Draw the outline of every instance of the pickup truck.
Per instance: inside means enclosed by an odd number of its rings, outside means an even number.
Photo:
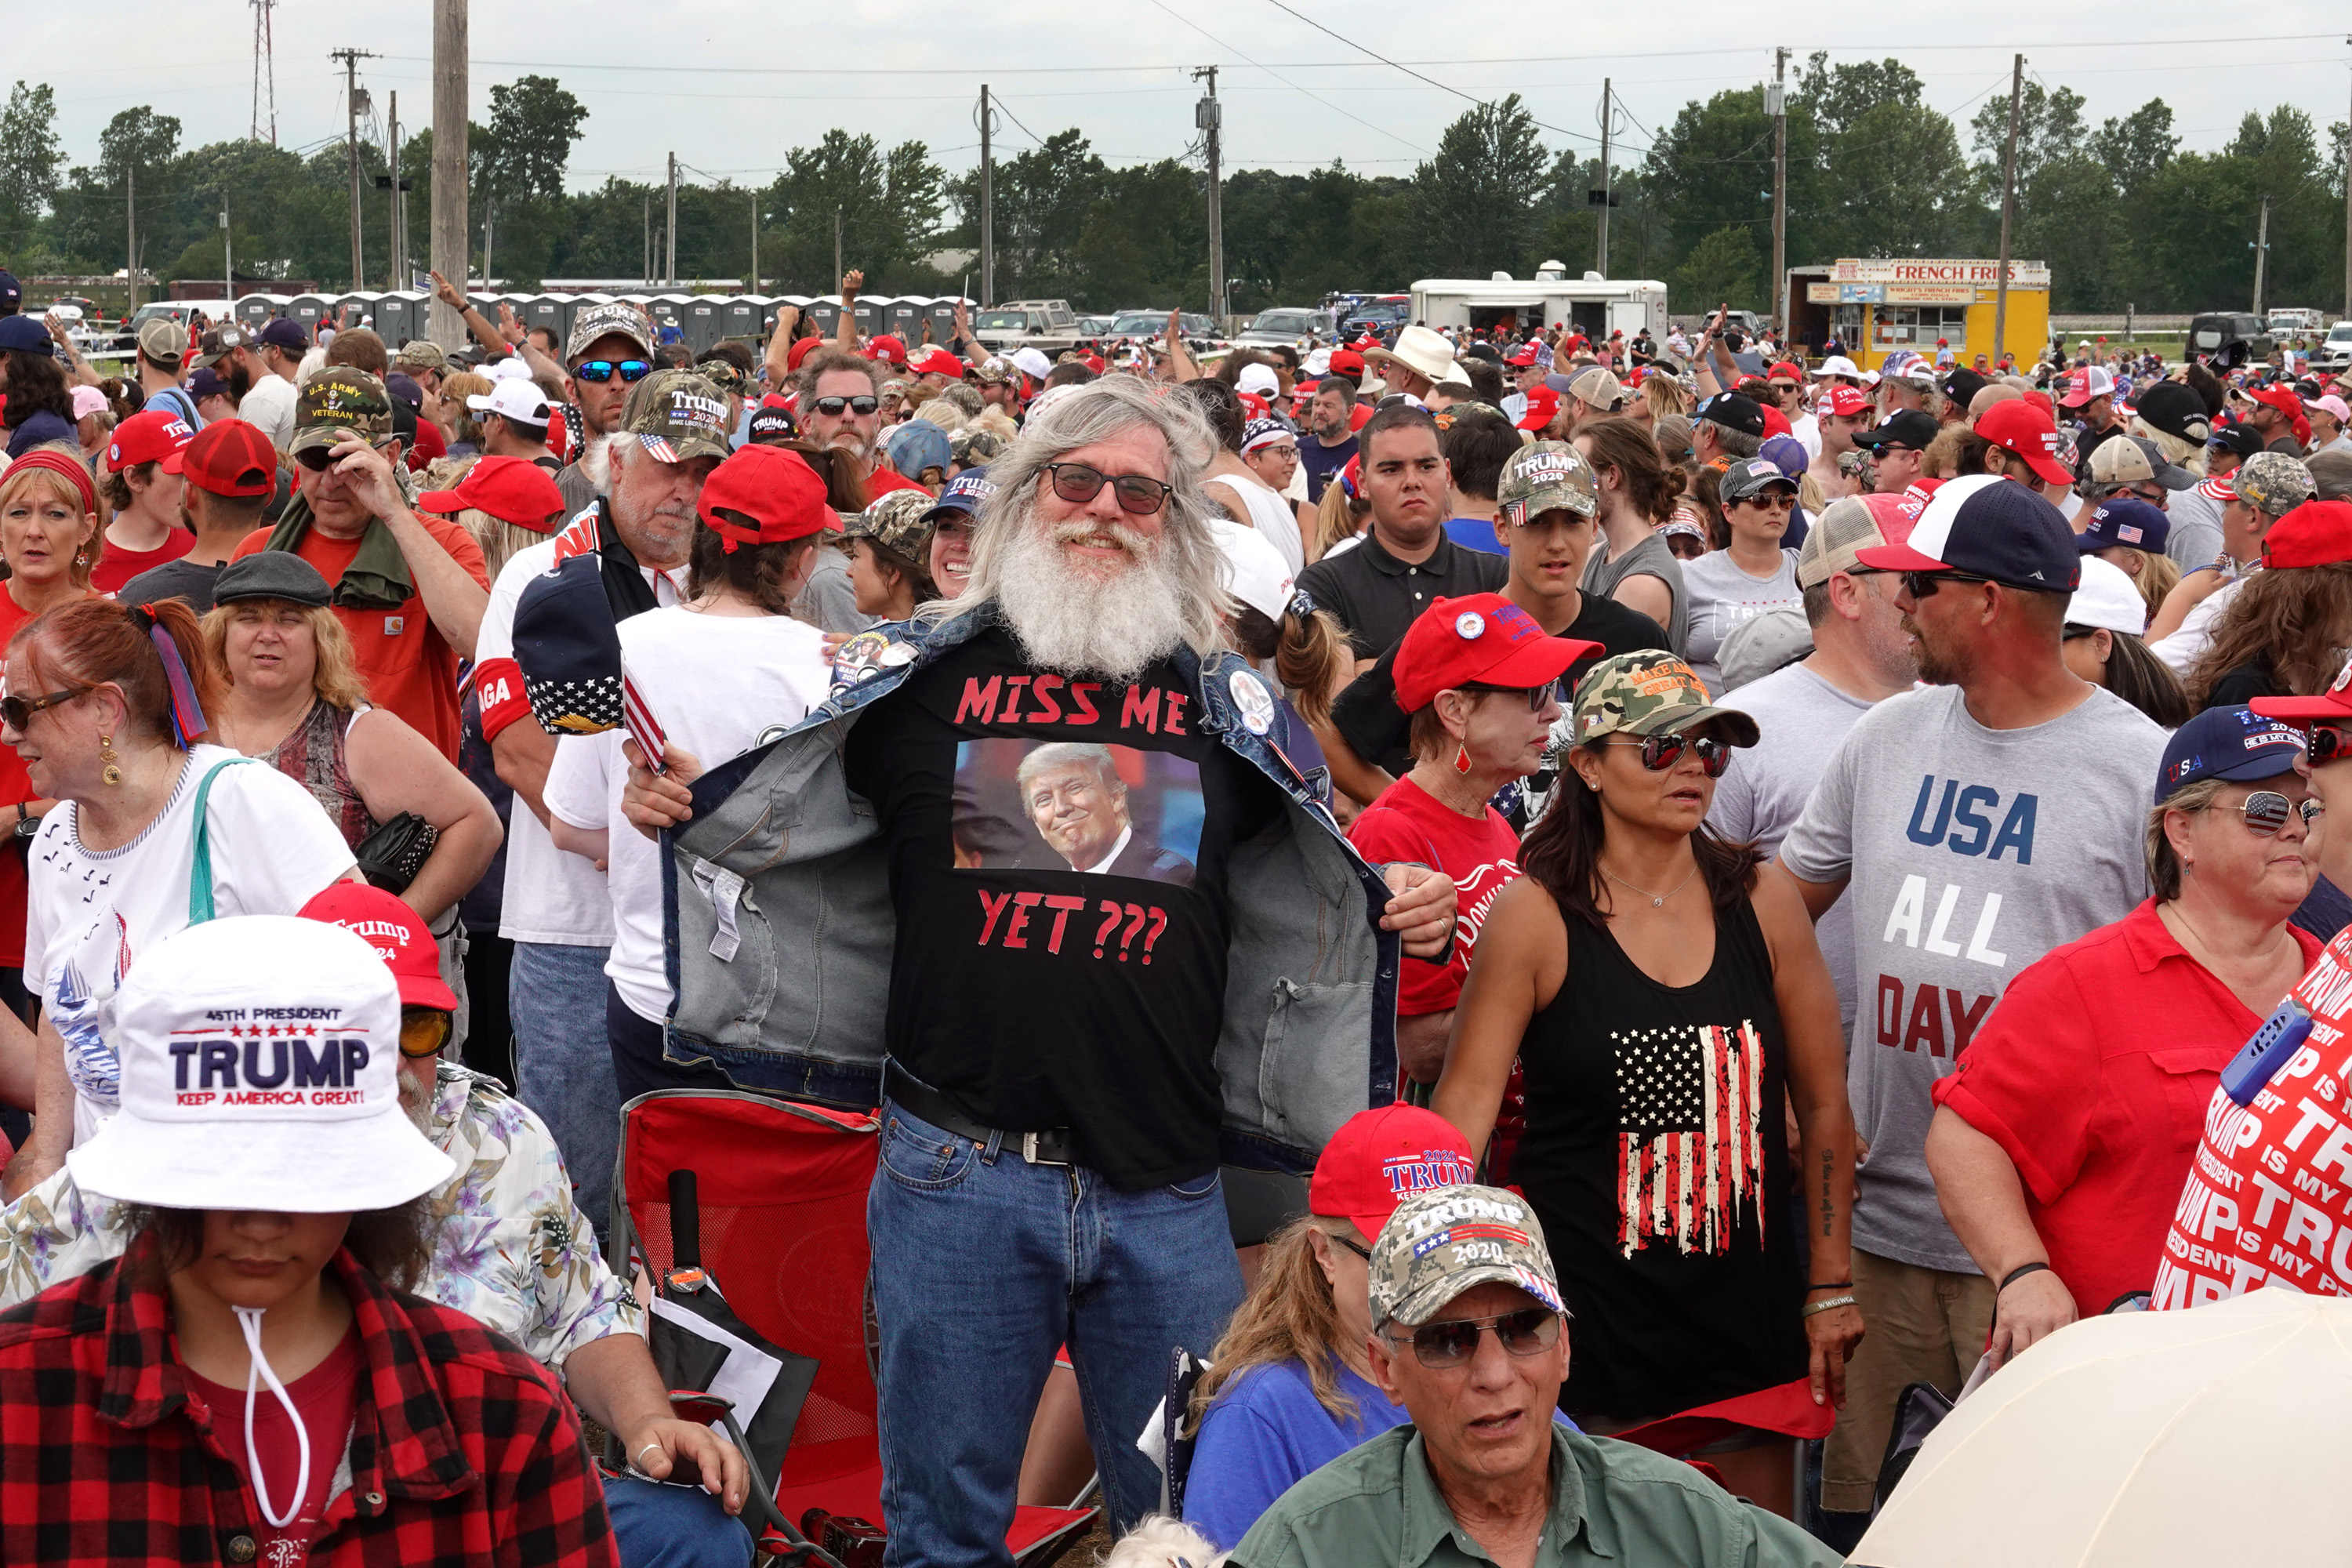
[[[1065,300],[1014,300],[981,311],[973,328],[975,339],[994,353],[1008,355],[1025,348],[1034,348],[1050,356],[1076,348],[1080,340],[1078,318]]]

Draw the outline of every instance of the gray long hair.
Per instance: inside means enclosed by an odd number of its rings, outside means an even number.
[[[1047,466],[1072,451],[1108,440],[1138,426],[1150,426],[1168,446],[1167,481],[1172,488],[1159,518],[1166,560],[1186,586],[1183,641],[1202,657],[1224,645],[1222,614],[1227,603],[1223,559],[1210,526],[1211,504],[1202,485],[1216,446],[1207,422],[1189,398],[1160,395],[1134,376],[1107,376],[1058,395],[1043,414],[1033,414],[1012,446],[987,470],[999,488],[980,510],[973,534],[968,587],[962,597],[935,605],[941,620],[997,599],[1002,543],[1030,525],[1037,504],[1037,482]]]

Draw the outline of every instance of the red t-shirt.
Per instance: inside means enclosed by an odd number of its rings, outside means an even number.
[[[2221,1069],[2263,1022],[2172,936],[2148,900],[2120,921],[2059,947],[2017,974],[1932,1096],[2007,1152],[2025,1186],[2029,1215],[2083,1317],[2102,1314],[2121,1296],[2148,1289],[2179,1194],[2178,1177],[2197,1145]],[[2316,939],[2291,926],[2308,960],[2320,951]]]
[[[415,436],[405,455],[404,463],[412,472],[420,472],[433,461],[447,454],[446,439],[437,425],[432,421],[420,418],[415,430]]]
[[[394,610],[336,608],[353,645],[356,663],[373,703],[393,711],[433,742],[455,763],[459,745],[458,655],[430,620],[420,596],[415,592]],[[452,521],[422,512],[415,514],[425,530],[487,592],[488,584],[484,555],[467,528]],[[331,586],[338,584],[357,552],[362,539],[331,539],[314,526],[304,535],[295,552],[319,569]],[[236,552],[236,559],[257,552],[267,545],[270,531],[263,528],[247,536]]]
[[[27,888],[26,841],[0,843],[0,966],[21,969],[24,965]],[[23,763],[14,747],[0,746],[0,834],[14,829],[16,805],[38,798]],[[0,649],[31,616],[5,587],[0,587]]]
[[[282,1529],[271,1527],[258,1508],[255,1511],[256,1568],[300,1568],[321,1524],[331,1482],[348,1447],[356,1414],[360,1380],[367,1366],[359,1334],[351,1332],[323,1363],[285,1386],[299,1415],[310,1443],[309,1484],[290,1523]],[[302,1472],[300,1447],[290,1415],[265,1381],[257,1386],[253,1405],[253,1437],[262,1471],[258,1480],[251,1474],[246,1443],[247,1391],[212,1382],[182,1366],[180,1370],[191,1391],[209,1408],[215,1437],[257,1496],[266,1493],[270,1510],[284,1514]]]
[[[108,542],[92,574],[91,585],[98,593],[112,595],[138,574],[187,554],[193,548],[194,535],[184,528],[173,527],[163,545],[152,551],[130,551]]]
[[[866,478],[869,504],[890,491],[902,489],[925,490],[923,486],[894,470],[877,468]]]
[[[1351,844],[1371,863],[1415,862],[1452,877],[1457,887],[1456,931],[1451,958],[1444,967],[1413,960],[1402,964],[1398,1005],[1400,1016],[1413,1016],[1454,1008],[1466,976],[1476,938],[1494,899],[1518,872],[1519,840],[1504,816],[1488,805],[1482,819],[1468,817],[1442,805],[1409,777],[1397,780],[1355,819],[1347,835]]]
[[[2216,1086],[2202,1116],[2201,1140],[2193,1139],[2185,1189],[2165,1188],[2171,1225],[2155,1248],[2154,1309],[2194,1307],[2271,1285],[2317,1294],[2352,1295],[2352,1110],[2346,1110],[2352,1085],[2352,929],[2346,930],[2321,952],[2291,994],[2314,1020],[2308,1038],[2245,1108]]]

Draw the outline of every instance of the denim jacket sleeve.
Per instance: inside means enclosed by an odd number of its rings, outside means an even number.
[[[887,699],[908,674],[980,630],[986,609],[940,622],[889,626],[898,664],[874,663],[786,733],[696,780],[693,818],[666,836],[667,956],[674,999],[667,1029],[670,1054],[748,1071],[751,1083],[862,1109],[877,1097],[895,934],[882,838],[872,805],[848,789],[844,756],[847,735],[865,710]],[[1269,778],[1286,800],[1280,817],[1233,852],[1227,886],[1233,925],[1216,1065],[1223,1083],[1224,1158],[1240,1166],[1304,1172],[1347,1116],[1392,1099],[1397,1070],[1394,1026],[1400,940],[1377,924],[1387,888],[1337,829],[1315,744],[1271,683],[1234,656],[1177,657],[1199,688],[1199,724]]]

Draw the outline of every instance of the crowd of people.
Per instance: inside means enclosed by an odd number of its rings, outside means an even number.
[[[2267,1142],[2245,1131],[2293,1100],[2221,1077],[2263,1022],[2352,1008],[2352,863],[2323,814],[2352,775],[2352,391],[2251,365],[2054,350],[2040,363],[1746,340],[1726,317],[1628,339],[1532,324],[1197,356],[1180,329],[1108,356],[865,337],[780,311],[765,342],[688,353],[628,302],[583,306],[562,342],[439,288],[470,341],[387,342],[367,327],[145,325],[131,376],[101,377],[56,321],[0,312],[1,786],[18,845],[0,857],[0,1506],[34,1561],[92,1564],[200,1533],[235,1562],[530,1561],[745,1563],[743,1456],[672,1409],[611,1224],[621,1107],[656,1089],[740,1090],[877,1113],[868,1281],[887,1563],[1001,1563],[1013,1516],[1079,1454],[1116,1531],[1256,1568],[1366,1559],[1834,1563],[1869,1516],[1905,1386],[1960,1387],[2084,1315],[2194,1306],[2259,1285],[2352,1290],[2352,1261],[2293,1173],[2345,1171],[2352,1131],[2309,1097]],[[1180,1346],[1207,1364],[1168,1449],[1141,1446]],[[2352,1072],[2333,1027],[2273,1070],[2297,1079]]]

